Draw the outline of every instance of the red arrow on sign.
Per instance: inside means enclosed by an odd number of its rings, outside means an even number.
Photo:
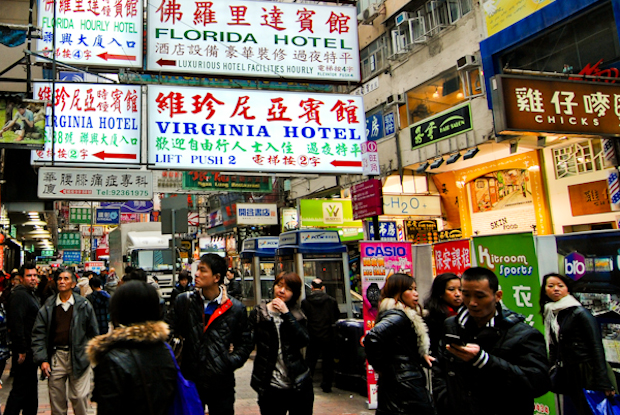
[[[336,167],[362,167],[362,162],[360,161],[349,161],[339,160],[335,160],[330,163],[331,164]]]
[[[176,66],[176,61],[174,60],[166,60],[162,58],[155,62],[161,66],[166,66],[164,65],[172,66]]]
[[[126,55],[119,55],[109,54],[106,52],[103,53],[98,55],[97,56],[107,61],[109,59],[123,60],[134,61],[136,60],[136,56]]]
[[[107,153],[103,151],[96,153],[92,155],[103,160],[107,158],[128,159],[137,159],[137,155],[135,154],[131,154],[111,153]]]

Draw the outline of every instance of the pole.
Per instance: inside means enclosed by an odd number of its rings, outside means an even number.
[[[172,278],[173,286],[178,282],[176,278],[176,264],[177,260],[176,251],[176,209],[172,209],[171,212],[172,216],[171,220],[172,240]]]
[[[93,206],[93,202],[92,201],[90,202],[91,206],[91,212],[90,231],[90,240],[89,259],[90,261],[94,261],[93,248],[93,220],[94,214],[93,210],[94,210]]]

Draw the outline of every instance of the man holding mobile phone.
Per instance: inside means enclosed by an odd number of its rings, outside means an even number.
[[[534,412],[534,398],[540,396],[549,391],[548,365],[544,337],[541,333],[524,322],[525,317],[501,306],[502,292],[499,288],[497,276],[488,269],[476,267],[466,270],[462,277],[462,293],[465,306],[457,315],[446,320],[444,343],[439,349],[439,355],[433,367],[433,391],[439,414],[480,415],[520,415]]]

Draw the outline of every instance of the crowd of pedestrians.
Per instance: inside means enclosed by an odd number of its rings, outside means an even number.
[[[194,279],[182,271],[168,307],[144,271],[128,268],[120,279],[113,270],[105,276],[87,272],[79,277],[70,269],[59,269],[47,276],[29,262],[8,278],[0,302],[0,360],[9,358],[1,325],[7,322],[11,341],[13,386],[6,403],[5,414],[36,415],[38,407],[38,373],[47,380],[52,415],[67,415],[69,401],[76,415],[86,414],[89,399],[97,404],[98,414],[124,413],[154,415],[167,413],[180,390],[178,374],[195,384],[196,402],[212,415],[234,415],[235,371],[244,365],[254,348],[256,352],[250,385],[256,391],[261,415],[312,414],[314,399],[312,381],[318,356],[323,356],[323,392],[332,392],[335,328],[340,313],[337,302],[326,293],[322,280],[314,279],[306,299],[300,301],[303,281],[297,274],[284,272],[275,277],[272,300],[263,300],[248,314],[239,297],[235,270],[226,268],[226,260],[215,254],[202,255]],[[407,414],[520,415],[534,413],[534,399],[552,390],[557,393],[562,414],[592,415],[582,390],[593,389],[613,398],[617,385],[605,357],[597,321],[571,294],[571,280],[559,274],[545,275],[541,288],[540,305],[545,324],[545,335],[526,323],[524,317],[504,307],[497,275],[484,268],[468,268],[461,277],[446,273],[435,278],[423,311],[413,276],[394,273],[385,282],[374,327],[364,336],[367,359],[378,375],[378,415]]]

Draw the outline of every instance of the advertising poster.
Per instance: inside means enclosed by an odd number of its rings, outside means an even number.
[[[523,19],[531,14],[552,3],[555,0],[487,0],[481,4],[485,12],[485,17],[488,37]]]
[[[509,309],[525,316],[525,322],[544,333],[543,321],[539,311],[540,284],[537,258],[532,233],[520,233],[494,236],[473,237],[474,253],[478,266],[484,267],[494,272],[498,276],[500,288],[503,292],[502,302]],[[553,394],[549,393],[536,399],[534,415],[555,414],[555,403]]]
[[[460,276],[467,269],[471,267],[470,240],[459,240],[457,241],[453,241],[441,243],[433,245],[433,254],[435,261],[436,276],[446,273],[452,273]]]
[[[374,327],[379,305],[380,293],[387,278],[391,275],[397,273],[404,273],[412,275],[413,266],[411,244],[400,242],[360,242],[362,292],[364,300],[363,305],[364,331],[365,333]],[[377,409],[377,380],[372,366],[367,364],[368,400],[370,409]]]
[[[0,147],[19,148],[40,149],[44,147],[45,135],[44,127],[45,121],[45,101],[25,103],[10,97],[0,97]]]

